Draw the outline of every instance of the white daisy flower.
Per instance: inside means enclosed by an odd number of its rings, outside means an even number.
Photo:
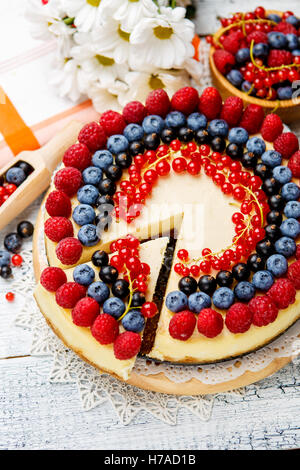
[[[183,70],[164,71],[166,70],[158,70],[151,72],[138,72],[134,71],[130,72],[125,76],[125,80],[128,85],[128,89],[119,93],[119,101],[122,106],[125,106],[128,102],[136,100],[139,101],[144,102],[151,91],[161,88],[165,90],[170,97],[180,88],[190,85],[189,75]]]
[[[130,36],[130,41],[134,46],[134,52],[135,62],[141,66],[148,63],[159,68],[163,68],[167,69],[175,67],[181,67],[185,60],[194,55],[194,49],[191,43],[194,35],[194,24],[190,21],[184,18],[185,14],[185,9],[180,7],[172,9],[173,8],[160,7],[161,14],[156,17],[142,19],[136,26]]]
[[[116,111],[121,111],[122,108],[118,100],[119,93],[124,93],[127,89],[127,85],[120,81],[116,81],[111,87],[107,88],[102,86],[98,84],[93,84],[89,91],[89,96],[92,100],[95,108],[97,112],[102,113],[109,109]]]
[[[131,32],[134,28],[137,23],[144,17],[152,17],[158,15],[158,8],[153,0],[102,0],[101,4],[103,17],[106,21],[109,21],[111,17],[120,22],[123,30],[127,32]]]
[[[120,22],[115,20],[111,18],[110,20],[106,22],[100,27],[94,30],[92,34],[92,41],[94,50],[99,54],[104,55],[110,55],[114,59],[116,63],[121,64],[128,62],[131,66],[131,55],[130,34],[122,29]]]
[[[94,46],[89,33],[78,33],[75,37],[78,46],[73,47],[71,52],[74,58],[81,64],[83,69],[90,78],[91,80],[96,81],[98,80],[100,85],[104,87],[108,87],[117,79],[122,79],[128,71],[128,67],[127,64],[118,64],[113,57],[106,53],[100,54]]]
[[[83,94],[86,94],[89,88],[90,81],[78,62],[74,59],[62,59],[55,69],[53,71],[50,83],[56,87],[57,87],[60,97],[67,97],[75,102],[79,100]]]
[[[28,0],[28,4],[25,11],[25,18],[32,24],[32,28],[31,33],[34,38],[43,40],[47,40],[53,38],[51,29],[50,31],[51,26],[55,23],[60,23],[62,19],[62,10],[58,1],[59,0],[51,0],[45,4],[40,0]]]
[[[101,0],[62,0],[63,6],[66,12],[69,17],[74,18],[74,23],[76,26],[78,31],[85,32],[91,31],[97,25],[101,24],[101,10],[100,6]]]

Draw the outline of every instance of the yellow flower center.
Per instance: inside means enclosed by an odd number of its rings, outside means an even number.
[[[86,0],[86,2],[90,5],[94,7],[98,7],[101,2],[101,0]]]
[[[140,1],[141,0],[127,0],[132,3]]]
[[[174,32],[172,28],[170,27],[166,27],[158,26],[154,28],[153,27],[154,34],[158,39],[165,40],[170,39],[170,38]]]
[[[115,62],[113,58],[111,58],[101,55],[96,55],[95,57],[99,63],[100,65],[105,66],[111,66],[115,64]]]
[[[130,38],[130,33],[128,33],[122,30],[119,24],[118,32],[119,36],[124,40],[128,42],[129,42]]]
[[[149,83],[149,87],[153,90],[166,88],[165,87],[165,86],[161,79],[156,75],[151,75],[151,76],[148,83]]]

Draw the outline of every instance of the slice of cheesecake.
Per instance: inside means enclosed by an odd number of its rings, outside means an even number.
[[[55,332],[67,346],[74,350],[79,356],[102,371],[110,373],[125,380],[128,379],[135,362],[135,358],[122,361],[115,358],[113,350],[113,345],[101,345],[92,335],[89,328],[84,328],[76,326],[72,321],[70,310],[61,308],[56,302],[54,294],[47,291],[39,283],[35,291],[35,298],[40,309],[47,321]],[[151,270],[146,297],[148,301],[152,300],[155,291],[158,278],[164,258],[166,249],[169,239],[165,237],[140,244],[140,259],[149,265]],[[73,268],[66,270],[68,281],[73,281]],[[96,270],[92,263],[87,263]],[[121,332],[125,330],[120,328]]]

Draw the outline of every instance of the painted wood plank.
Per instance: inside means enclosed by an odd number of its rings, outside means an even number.
[[[143,412],[130,425],[125,427],[119,423],[110,403],[105,404],[89,412],[82,412],[75,384],[49,384],[47,378],[51,363],[50,358],[29,358],[0,361],[1,380],[0,385],[0,448],[5,449],[145,449],[265,449],[294,448],[300,445],[299,389],[300,381],[299,366],[292,364],[279,373],[256,386],[249,387],[246,396],[221,396],[216,399],[212,419],[208,422],[204,423],[184,409],[179,413],[177,426],[169,426]]]
[[[290,0],[286,3],[283,4],[282,0],[247,0],[247,2],[239,0],[232,0],[228,1],[218,0],[198,0],[197,3],[196,28],[199,35],[213,34],[220,26],[218,19],[218,17],[228,16],[232,13],[238,11],[253,11],[258,5],[258,4],[263,6],[267,9],[273,9],[284,10],[288,9],[299,15],[300,15],[300,4],[298,0]]]

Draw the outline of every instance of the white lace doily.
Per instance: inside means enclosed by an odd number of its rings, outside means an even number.
[[[141,390],[123,383],[107,375],[100,375],[99,371],[84,362],[72,351],[67,349],[47,325],[36,305],[32,294],[35,286],[32,262],[32,246],[31,240],[25,242],[22,254],[25,262],[21,267],[14,269],[14,279],[7,281],[0,279],[0,293],[4,293],[9,290],[18,294],[11,312],[19,311],[15,320],[15,324],[23,328],[32,330],[33,340],[31,354],[38,356],[53,356],[53,365],[48,379],[54,383],[62,383],[71,382],[77,385],[84,410],[89,410],[110,400],[122,424],[128,424],[141,410],[146,410],[156,417],[169,424],[176,424],[178,410],[183,407],[188,409],[202,420],[209,420],[213,404],[213,396],[197,397],[180,397]],[[135,367],[135,372],[147,375],[163,372],[172,382],[182,383],[195,378],[206,384],[217,384],[235,379],[247,371],[257,371],[263,369],[277,357],[289,357],[300,353],[300,320],[292,328],[270,345],[256,352],[235,360],[200,367],[194,366],[178,366],[164,363],[160,365],[138,357]],[[2,232],[0,239],[1,246],[4,235],[10,231],[14,231],[18,222],[25,219],[35,221],[42,199],[40,198],[24,213]],[[199,66],[202,72],[202,81],[198,85],[202,88],[211,84],[209,69],[207,61],[207,45],[202,41],[200,45],[200,53],[201,61]],[[230,393],[241,394],[245,392],[241,389]],[[0,305],[4,306],[3,294]],[[5,308],[10,309],[6,302]],[[17,302],[21,296],[22,302]]]

